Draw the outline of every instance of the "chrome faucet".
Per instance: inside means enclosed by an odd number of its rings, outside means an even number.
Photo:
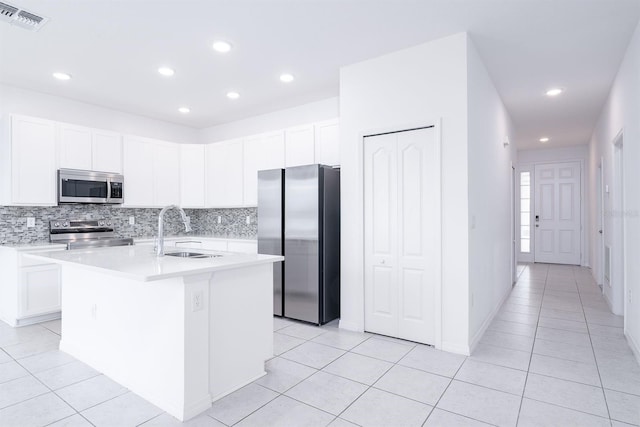
[[[185,226],[185,231],[190,232],[192,231],[189,220],[184,210],[176,205],[170,205],[165,207],[160,211],[158,219],[158,234],[156,246],[156,253],[158,257],[164,256],[164,213],[170,209],[175,209],[179,210],[183,222]]]

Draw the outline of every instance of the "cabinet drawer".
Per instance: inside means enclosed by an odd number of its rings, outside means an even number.
[[[32,254],[36,254],[39,252],[45,252],[57,250],[66,250],[63,248],[58,249],[53,247],[52,249],[33,251],[18,254],[18,267],[27,267],[39,265],[47,265],[52,266],[53,264],[45,260],[32,258],[25,255]]]
[[[44,265],[42,266],[25,267],[21,269],[20,291],[19,295],[20,301],[19,305],[20,309],[19,317],[25,317],[53,312],[61,310],[61,288],[60,269],[58,265]]]

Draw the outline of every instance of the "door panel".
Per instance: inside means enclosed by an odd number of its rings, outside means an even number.
[[[535,229],[535,261],[538,262],[579,265],[581,261],[581,168],[580,162],[569,162],[565,163],[543,164],[535,165],[535,181],[536,193],[535,210],[536,214]]]
[[[291,168],[286,170],[285,177],[285,267],[286,285],[284,291],[284,316],[291,318],[319,324],[319,298],[319,224],[319,169],[317,165]]]
[[[365,138],[365,330],[433,345],[435,337],[435,309],[434,292],[440,266],[436,262],[439,257],[438,235],[440,228],[438,204],[440,189],[432,184],[439,182],[439,159],[434,130],[430,128]]]

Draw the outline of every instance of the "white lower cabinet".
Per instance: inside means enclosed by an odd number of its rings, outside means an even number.
[[[60,269],[57,264],[27,267],[21,269],[20,281],[19,306],[19,318],[28,317],[61,311],[61,286]]]
[[[61,271],[59,265],[42,263],[42,261],[30,258],[25,254],[45,251],[66,250],[64,245],[51,245],[46,247],[31,249],[6,247],[0,247],[0,271],[2,271],[2,279],[0,283],[0,319],[12,326],[21,326],[59,318],[61,309]]]

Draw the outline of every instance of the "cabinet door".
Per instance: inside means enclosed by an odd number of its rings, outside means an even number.
[[[12,168],[11,172],[12,184],[12,202],[18,204],[43,205],[56,205],[56,129],[55,122],[22,116],[13,116],[11,131]]]
[[[257,171],[262,170],[275,169],[284,167],[284,132],[261,135],[245,139],[244,144],[244,204],[247,206],[257,206]]]
[[[104,131],[94,130],[92,133],[92,169],[97,171],[122,173],[122,139],[120,134]]]
[[[125,206],[141,206],[146,207],[153,206],[153,186],[154,182],[153,177],[153,147],[152,142],[143,138],[133,137],[125,137],[123,145],[123,165],[125,181],[124,186],[124,202]]]
[[[205,203],[205,145],[185,144],[180,146],[181,151],[180,162],[180,183],[181,207],[204,207]]]
[[[27,267],[23,268],[21,273],[20,294],[20,310],[19,317],[26,317],[54,312],[61,310],[61,290],[60,269],[58,265],[43,265],[35,267]]]
[[[206,203],[208,207],[230,207],[243,205],[243,142],[240,140],[233,140],[208,145],[206,149],[206,185],[207,199]]]
[[[326,121],[328,122],[319,123],[315,125],[315,157],[316,163],[333,166],[340,165],[340,145],[339,124],[338,120]]]
[[[88,128],[61,123],[59,126],[58,152],[59,162],[59,167],[73,169],[92,170],[92,139],[91,130]]]
[[[153,166],[154,176],[154,205],[158,207],[162,207],[173,204],[180,205],[180,148],[178,144],[161,142],[157,142],[152,145],[154,145],[154,162]]]
[[[295,128],[286,130],[285,135],[285,166],[288,167],[312,164],[315,162],[314,133],[314,127],[311,125],[303,127]]]

